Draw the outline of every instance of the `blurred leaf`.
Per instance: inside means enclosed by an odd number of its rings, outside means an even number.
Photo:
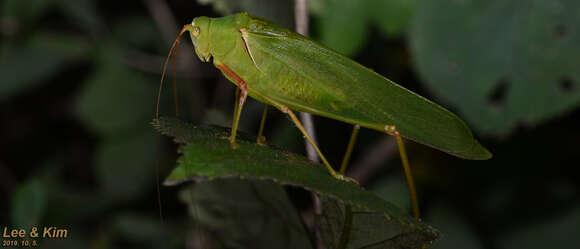
[[[181,191],[180,196],[183,201],[187,203],[191,214],[196,221],[196,225],[215,233],[217,238],[226,245],[233,248],[273,249],[280,248],[312,248],[309,238],[294,207],[289,201],[283,188],[279,185],[268,181],[229,179],[222,179],[199,183]]]
[[[132,130],[136,124],[143,124],[153,115],[155,98],[155,93],[154,82],[140,73],[128,70],[121,62],[123,53],[113,46],[105,46],[99,49],[99,64],[98,68],[87,81],[79,96],[77,110],[79,114],[93,129],[102,134],[115,134]]]
[[[133,214],[120,214],[114,218],[114,226],[116,233],[128,240],[133,241],[139,242],[146,243],[156,242],[164,236],[159,230],[159,219],[155,220],[149,217]]]
[[[22,22],[28,26],[31,25],[41,17],[46,11],[55,7],[61,10],[64,15],[75,21],[75,24],[79,24],[84,28],[90,32],[100,29],[101,21],[96,12],[96,6],[93,0],[29,0],[25,1],[15,0],[5,0],[3,6],[3,16],[9,18],[9,21],[16,22],[16,25],[21,24],[18,22]],[[21,30],[27,27],[17,27]]]
[[[70,60],[82,55],[87,52],[87,45],[75,37],[49,34],[35,34],[25,46],[8,48],[0,57],[0,74],[3,77],[0,86],[0,101],[17,94],[24,90],[28,89],[49,81],[51,77],[62,71]]]
[[[30,37],[28,42],[28,46],[36,49],[43,50],[65,57],[70,58],[74,58],[78,57],[85,56],[89,53],[93,46],[87,41],[83,40],[83,38],[71,35],[63,35],[51,33],[37,32]]]
[[[178,162],[178,166],[166,180],[166,184],[175,184],[192,179],[237,178],[245,178],[270,179],[281,184],[288,184],[300,186],[308,190],[342,200],[348,204],[380,213],[385,222],[392,223],[396,226],[404,227],[419,234],[424,238],[436,239],[438,232],[412,218],[405,212],[386,201],[352,183],[338,180],[329,175],[326,169],[322,166],[310,163],[306,158],[291,153],[273,149],[269,147],[257,145],[254,138],[242,135],[238,137],[239,150],[232,150],[227,137],[230,131],[225,128],[200,128],[172,119],[163,118],[154,122],[154,126],[163,134],[174,137],[177,142],[188,143],[181,148],[183,155]]]
[[[247,12],[250,14],[263,17],[291,30],[294,22],[294,1],[284,0],[197,0],[201,5],[213,4],[215,10],[223,15],[228,15],[239,12]]]
[[[372,14],[372,19],[384,33],[389,36],[396,36],[406,31],[411,22],[416,5],[416,0],[372,0],[368,8]]]
[[[96,173],[103,193],[115,200],[136,198],[143,195],[142,191],[153,184],[153,177],[155,156],[155,140],[152,134],[146,132],[133,137],[124,137],[120,139],[116,137],[108,137],[108,140],[101,144],[96,156]]]
[[[12,210],[12,221],[13,225],[19,228],[29,229],[33,226],[38,226],[45,211],[46,201],[46,192],[45,194],[43,183],[35,179],[32,179],[20,185],[14,192],[12,196],[11,206]]]
[[[101,215],[103,211],[111,207],[113,200],[108,196],[104,195],[100,196],[93,191],[83,190],[60,183],[52,183],[47,189],[48,206],[54,208],[48,208],[47,213],[46,224],[69,224],[81,221],[91,217],[97,217]],[[56,178],[53,180],[61,180],[60,178]]]
[[[569,111],[580,103],[580,92],[577,85],[580,80],[580,52],[577,48],[580,33],[574,28],[580,21],[580,2],[567,0],[543,1],[448,1],[422,1],[415,16],[411,42],[412,52],[419,72],[432,91],[445,101],[455,106],[474,128],[482,132],[499,134],[508,132],[520,123],[534,124]]]
[[[321,15],[324,11],[324,7],[326,3],[326,0],[308,0],[307,2],[308,6],[308,10],[310,14],[315,15]]]
[[[531,220],[526,226],[511,234],[503,236],[499,248],[510,249],[522,248],[531,249],[545,249],[557,247],[560,248],[577,248],[580,243],[580,238],[578,235],[578,230],[580,222],[580,209],[577,208],[560,217],[555,217],[550,220],[545,221]]]
[[[410,23],[416,4],[415,0],[374,0],[362,1],[340,0],[317,0],[310,4],[310,9],[313,14],[317,15],[319,20],[318,25],[320,32],[318,39],[321,43],[331,48],[348,56],[352,56],[362,49],[368,38],[368,32],[371,25],[376,25],[388,36],[394,36],[399,35],[405,31]]]
[[[167,47],[167,45],[159,33],[157,26],[151,18],[140,16],[128,16],[120,20],[113,29],[113,31],[115,38],[133,49],[143,49],[145,50],[153,48],[160,48],[165,54]]]
[[[317,217],[317,222],[319,226],[324,240],[328,248],[337,248],[356,249],[360,248],[377,249],[387,249],[420,248],[426,245],[431,244],[438,235],[436,231],[429,227],[421,226],[414,224],[394,222],[387,216],[379,212],[374,211],[362,206],[345,204],[343,201],[321,196],[321,200],[323,204],[323,214]]]
[[[62,12],[66,15],[71,19],[75,21],[75,23],[81,26],[88,31],[93,32],[99,29],[101,24],[101,21],[96,11],[97,10],[95,2],[92,0],[58,0],[57,3]]]
[[[26,1],[16,0],[4,0],[2,4],[2,8],[3,18],[12,19],[16,19],[19,21],[13,20],[11,21],[30,23],[34,21],[42,15],[48,8],[52,4],[53,0],[30,0]]]
[[[144,214],[128,213],[121,213],[111,218],[113,223],[109,232],[119,243],[119,248],[183,248],[183,236],[185,236],[182,231],[172,230],[170,235],[168,230],[179,227],[174,224],[168,222],[164,222],[158,217]],[[128,247],[128,245],[135,245],[132,247]],[[111,246],[105,247],[110,248]]]
[[[443,238],[431,247],[433,249],[439,248],[443,249],[448,248],[476,249],[483,248],[481,239],[476,236],[472,227],[470,227],[468,221],[458,214],[461,212],[452,212],[453,209],[440,206],[436,206],[431,209],[426,220],[443,231],[445,231]]]
[[[411,207],[409,187],[402,177],[391,177],[387,178],[383,177],[378,179],[376,183],[371,186],[369,190],[381,197],[388,200],[397,206],[402,208],[410,212],[411,211]],[[416,170],[417,165],[413,165]]]
[[[320,16],[319,26],[320,32],[318,40],[326,46],[348,56],[352,56],[362,48],[368,37],[368,30],[366,26],[368,14],[364,1],[340,0],[325,0],[324,10]]]

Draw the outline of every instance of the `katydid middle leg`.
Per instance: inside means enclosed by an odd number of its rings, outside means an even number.
[[[267,115],[268,109],[268,104],[265,104],[264,110],[262,116],[258,133],[257,139],[257,143],[260,145],[266,145],[266,139],[264,135],[263,137],[263,132]]]
[[[360,125],[356,124],[357,125],[354,125],[352,133],[350,139],[349,138],[349,143],[342,162],[341,164],[340,171],[338,171],[342,174],[346,174],[346,169],[350,159],[358,134],[358,133],[360,129]]]

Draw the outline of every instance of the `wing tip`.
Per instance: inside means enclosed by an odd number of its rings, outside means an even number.
[[[474,143],[470,150],[468,150],[464,151],[459,154],[453,154],[456,156],[464,159],[475,160],[488,160],[492,158],[493,154],[476,140],[474,140]]]

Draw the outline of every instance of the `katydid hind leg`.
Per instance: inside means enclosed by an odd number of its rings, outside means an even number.
[[[402,137],[397,129],[394,125],[385,125],[385,131],[390,135],[395,136],[397,143],[407,182],[409,187],[411,198],[413,213],[415,218],[420,219],[420,212],[414,180],[412,174],[406,151]]]
[[[254,94],[267,101],[268,104],[278,109],[282,112],[288,115],[290,118],[301,132],[306,139],[313,147],[329,172],[334,178],[345,181],[354,183],[358,185],[357,181],[351,178],[345,176],[336,172],[322,153],[316,144],[307,132],[301,122],[291,110],[286,106],[264,95],[254,91]]]
[[[353,179],[336,172],[322,153],[316,144],[310,136],[306,131],[301,122],[291,110],[287,107],[283,105],[280,105],[279,108],[282,112],[288,114],[291,119],[297,127],[302,133],[305,137],[307,141],[311,144],[326,167],[331,175],[335,178],[345,181],[354,183],[358,185],[357,181]]]
[[[266,145],[266,139],[264,135],[263,137],[263,132],[266,120],[268,109],[268,104],[265,104],[263,113],[259,128],[257,139],[257,143],[260,145]]]

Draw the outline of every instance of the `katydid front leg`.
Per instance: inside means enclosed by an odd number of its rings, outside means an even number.
[[[231,145],[233,149],[238,149],[239,147],[236,142],[236,138],[237,130],[239,123],[240,116],[248,94],[247,85],[245,81],[234,72],[230,68],[224,64],[214,61],[215,66],[229,79],[236,83],[238,87],[236,93],[236,101],[235,103],[233,121],[231,135],[229,139]]]

